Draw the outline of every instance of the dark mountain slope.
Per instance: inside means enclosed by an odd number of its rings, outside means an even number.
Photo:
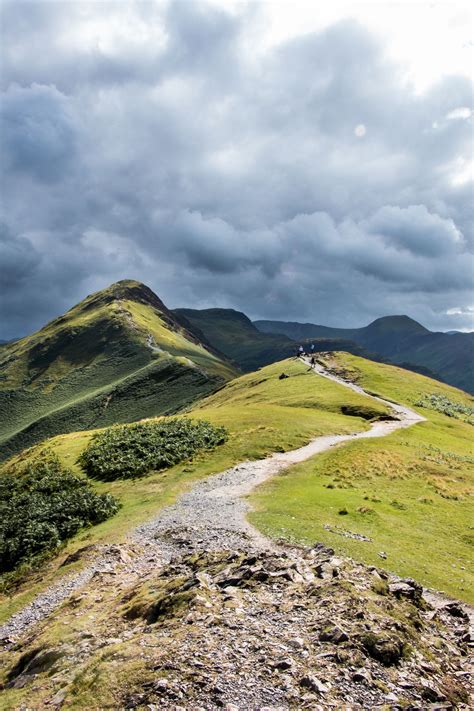
[[[3,346],[0,351],[0,454],[3,458],[45,437],[69,431],[131,421],[150,416],[173,412],[214,389],[234,376],[236,370],[196,333],[169,310],[149,288],[139,282],[123,281],[92,295],[33,335]]]
[[[286,358],[295,353],[296,344],[286,336],[263,333],[256,328],[245,314],[231,309],[212,308],[203,310],[185,309],[177,309],[173,312],[177,317],[186,319],[194,329],[198,329],[212,345],[236,363],[245,371],[250,371],[267,364]]]
[[[354,341],[368,351],[379,354],[395,363],[426,368],[437,376],[449,383],[474,394],[474,376],[473,367],[474,345],[474,333],[459,333],[449,334],[430,331],[417,322],[407,316],[389,316],[377,320],[365,327],[357,329],[338,329],[309,323],[305,324],[290,322],[268,321],[256,321],[255,326],[264,333],[283,334],[291,338],[307,339],[326,338],[342,338]]]

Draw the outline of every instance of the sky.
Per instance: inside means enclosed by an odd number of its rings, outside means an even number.
[[[237,2],[233,0],[1,1],[0,122],[0,340],[29,334],[89,294],[123,278],[139,279],[149,285],[169,307],[230,307],[255,318],[306,321],[339,327],[360,327],[383,315],[407,314],[434,330],[473,330],[473,11],[469,2],[305,2]]]

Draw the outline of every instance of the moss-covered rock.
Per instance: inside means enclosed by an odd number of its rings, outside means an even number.
[[[397,636],[392,634],[378,634],[373,632],[369,632],[362,635],[360,639],[363,648],[369,656],[387,666],[395,665],[401,660],[404,654],[405,643]]]

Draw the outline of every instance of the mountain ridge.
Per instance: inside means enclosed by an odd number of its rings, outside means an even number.
[[[5,457],[45,437],[66,431],[129,421],[149,416],[174,412],[206,393],[217,388],[236,374],[236,369],[195,331],[171,312],[151,289],[136,281],[124,280],[92,294],[30,336],[3,346],[0,352],[0,454]]]
[[[468,392],[474,393],[473,357],[474,353],[474,334],[434,332],[430,331],[413,319],[405,315],[396,315],[379,318],[362,328],[349,329],[334,328],[311,323],[307,323],[259,320],[253,322],[258,329],[265,333],[282,334],[297,340],[304,340],[326,338],[343,338],[352,341],[367,350],[385,358],[398,365],[427,368],[434,376]]]

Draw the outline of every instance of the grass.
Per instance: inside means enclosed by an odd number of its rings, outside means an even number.
[[[354,557],[408,575],[465,599],[470,599],[468,570],[472,514],[467,496],[472,479],[471,426],[430,409],[418,408],[429,421],[382,439],[349,443],[292,468],[259,489],[251,499],[257,508],[251,519],[269,535],[307,543],[321,540]],[[230,440],[213,452],[198,455],[193,460],[140,479],[111,482],[91,482],[96,491],[113,493],[124,505],[116,516],[76,536],[46,567],[32,573],[11,597],[4,596],[0,606],[1,622],[49,584],[80,568],[82,561],[60,567],[67,556],[87,545],[123,541],[133,527],[153,516],[197,480],[244,460],[261,458],[272,452],[297,448],[318,434],[360,432],[370,425],[361,417],[342,415],[342,408],[361,412],[373,402],[331,381],[315,377],[300,361],[288,360],[236,379],[189,410],[188,415],[227,427]],[[116,707],[128,687],[138,688],[151,677],[143,654],[142,635],[101,648],[79,668],[68,690],[67,708]],[[81,634],[112,627],[117,604],[114,586],[97,583],[75,596],[59,609],[31,644],[44,644],[49,650],[65,642],[75,649]],[[427,393],[448,397],[451,402],[467,407],[472,403],[464,393],[409,372],[339,353],[328,365],[353,376],[361,385],[390,399],[412,405]],[[4,468],[9,469],[37,456],[44,446],[50,446],[65,464],[80,474],[77,460],[95,431],[83,431],[56,437],[12,459]],[[46,678],[38,677],[30,687],[6,690],[3,708],[16,708],[49,697]],[[374,540],[365,542],[342,536],[342,532],[359,533]],[[385,407],[374,403],[374,415],[385,413]],[[388,556],[383,562],[377,553],[383,550]],[[279,381],[282,371],[291,377]],[[61,677],[55,692],[65,683]]]
[[[217,393],[208,397],[189,411],[189,415],[226,427],[229,433],[229,440],[213,452],[199,454],[189,463],[185,463],[140,479],[92,483],[98,493],[108,492],[121,501],[123,507],[113,518],[80,534],[65,547],[60,557],[53,560],[41,571],[32,574],[27,583],[9,598],[5,596],[0,609],[0,622],[28,601],[45,585],[76,569],[80,563],[61,568],[61,564],[67,556],[85,545],[122,541],[133,527],[155,515],[162,507],[170,503],[195,481],[245,460],[262,458],[275,451],[282,451],[302,446],[315,436],[331,433],[343,434],[366,429],[369,425],[363,418],[341,415],[341,405],[367,406],[367,399],[332,382],[315,377],[304,364],[295,360],[288,360],[234,380]],[[14,458],[5,466],[7,470],[40,453],[44,446],[52,448],[64,464],[79,474],[77,459],[93,435],[93,430],[58,436]],[[385,407],[376,405],[373,413],[385,413]],[[289,375],[288,379],[278,380],[282,371]]]
[[[208,373],[226,380],[235,377],[236,371],[226,362],[222,360],[199,344],[191,340],[181,332],[170,329],[160,314],[154,309],[150,309],[147,305],[128,300],[123,300],[122,305],[131,315],[135,324],[145,333],[152,335],[154,344],[164,353],[179,358],[185,364],[202,368]]]
[[[339,552],[370,564],[382,565],[401,575],[414,577],[424,584],[473,602],[474,579],[470,568],[474,535],[472,498],[474,473],[472,444],[473,426],[428,408],[413,406],[427,395],[443,396],[462,407],[472,407],[472,398],[459,390],[407,371],[341,353],[327,362],[330,366],[352,377],[367,390],[392,400],[412,406],[426,417],[428,421],[379,440],[352,442],[287,470],[283,474],[260,487],[251,498],[255,510],[250,519],[267,535],[307,544],[320,541],[333,547]],[[364,536],[370,540],[358,540],[353,534]],[[382,564],[380,551],[388,556]]]

